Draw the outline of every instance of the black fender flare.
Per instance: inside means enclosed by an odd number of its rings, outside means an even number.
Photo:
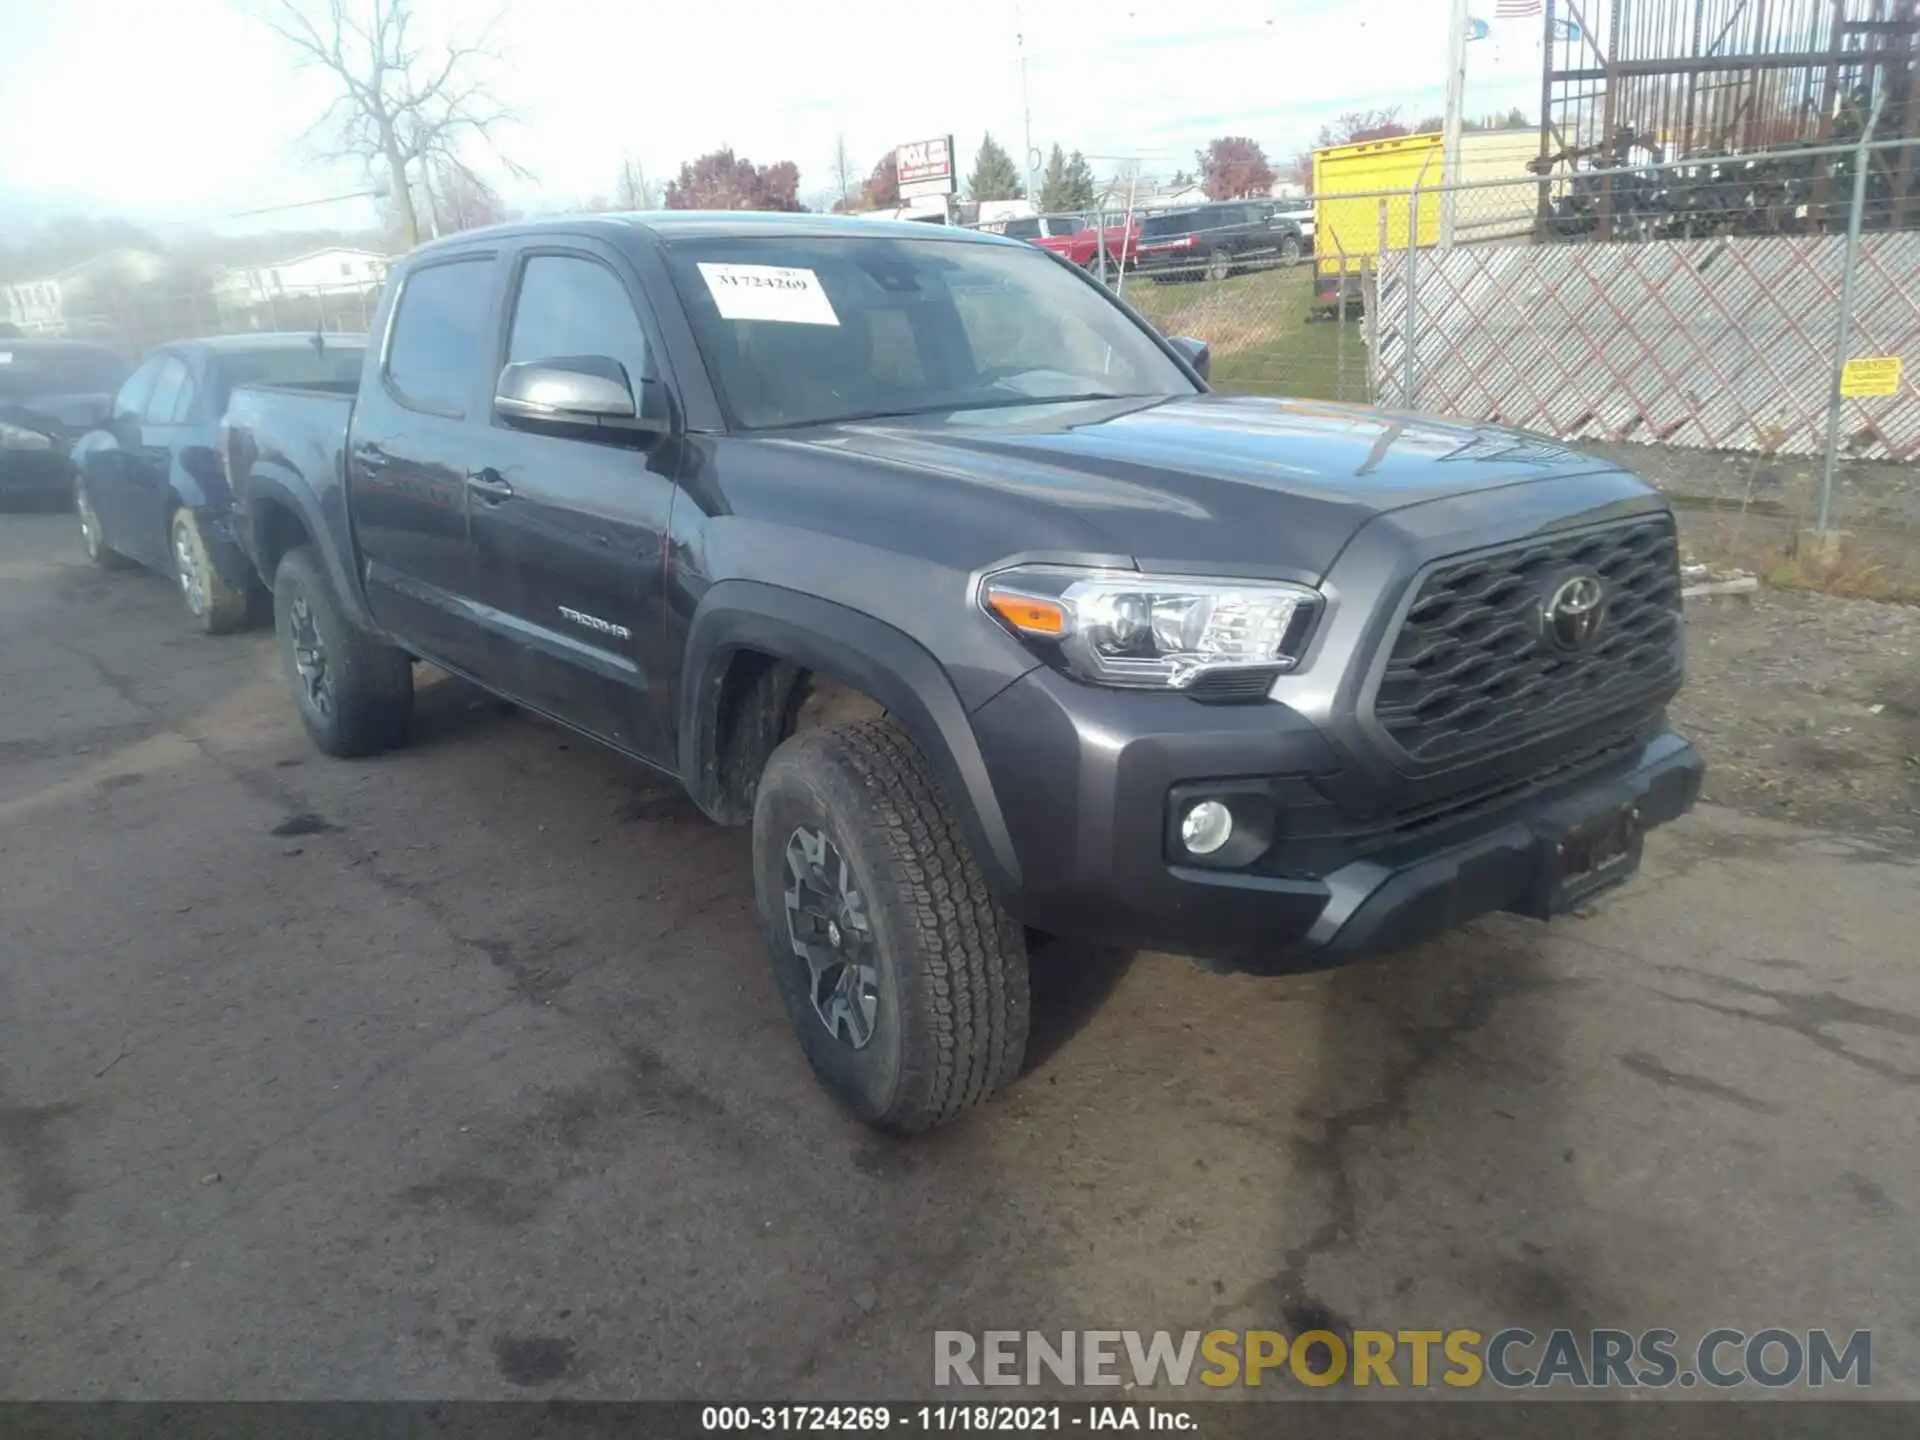
[[[713,814],[719,688],[737,651],[758,651],[856,687],[897,718],[928,759],[956,809],[989,886],[1003,898],[1020,888],[1020,869],[1010,835],[968,715],[951,681],[933,655],[905,632],[860,611],[796,591],[743,579],[716,583],[704,595],[690,627],[679,697],[678,747],[680,772],[696,804]]]
[[[248,556],[268,589],[273,587],[274,577],[261,562],[266,549],[265,505],[272,503],[284,506],[300,519],[318,552],[337,599],[353,624],[370,633],[378,633],[361,588],[345,563],[315,496],[302,480],[263,465],[254,469],[245,480],[243,543]]]

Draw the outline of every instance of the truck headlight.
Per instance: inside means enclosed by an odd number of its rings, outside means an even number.
[[[50,450],[54,444],[49,436],[38,431],[0,421],[0,447],[24,451],[39,451]]]
[[[1187,689],[1205,675],[1234,670],[1285,670],[1297,665],[1319,606],[1318,591],[1285,582],[1213,580],[1041,566],[1017,567],[987,576],[980,597],[986,610],[1021,637],[1053,647],[1072,675],[1094,683],[1131,688]]]

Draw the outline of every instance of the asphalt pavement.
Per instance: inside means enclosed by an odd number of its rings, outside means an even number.
[[[789,1033],[754,928],[745,833],[708,825],[670,784],[444,678],[423,688],[417,744],[356,764],[318,757],[293,717],[265,631],[219,641],[190,634],[167,581],[87,568],[68,516],[0,514],[0,1394],[9,1397],[896,1397],[929,1395],[936,1329],[1456,1328],[1871,1329],[1876,1394],[1920,1399],[1920,868],[1886,842],[1708,807],[1650,839],[1644,874],[1593,912],[1550,929],[1498,918],[1405,957],[1280,981],[1213,975],[1181,959],[1051,946],[1034,959],[1040,990],[1030,1071],[1010,1093],[945,1133],[895,1143],[844,1120],[813,1082]]]

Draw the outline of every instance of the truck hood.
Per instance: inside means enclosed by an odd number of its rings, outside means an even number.
[[[1379,515],[1432,501],[1614,468],[1546,439],[1508,430],[1322,402],[1203,395],[1181,400],[1074,402],[822,426],[791,438],[807,446],[908,467],[961,488],[985,487],[1048,512],[1036,532],[1057,540],[1067,520],[1088,549],[1131,556],[1141,567],[1319,579],[1359,528]],[[939,524],[939,496],[930,494],[929,524]]]

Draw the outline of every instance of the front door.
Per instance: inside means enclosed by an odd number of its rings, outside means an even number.
[[[411,270],[397,299],[377,383],[364,384],[352,417],[346,466],[355,532],[365,561],[368,604],[379,626],[415,652],[496,685],[505,679],[490,673],[488,635],[475,604],[466,482],[483,429],[488,361],[496,346],[492,324],[497,257],[488,252],[461,256]]]
[[[521,702],[649,760],[670,765],[665,708],[675,678],[663,649],[665,542],[681,447],[673,437],[515,428],[495,416],[484,443],[484,461],[468,479],[477,599],[486,610],[507,686]],[[619,257],[582,241],[575,246],[529,250],[519,258],[504,359],[510,364],[579,356],[607,357],[622,365],[638,404],[664,414],[666,403],[637,286]]]

